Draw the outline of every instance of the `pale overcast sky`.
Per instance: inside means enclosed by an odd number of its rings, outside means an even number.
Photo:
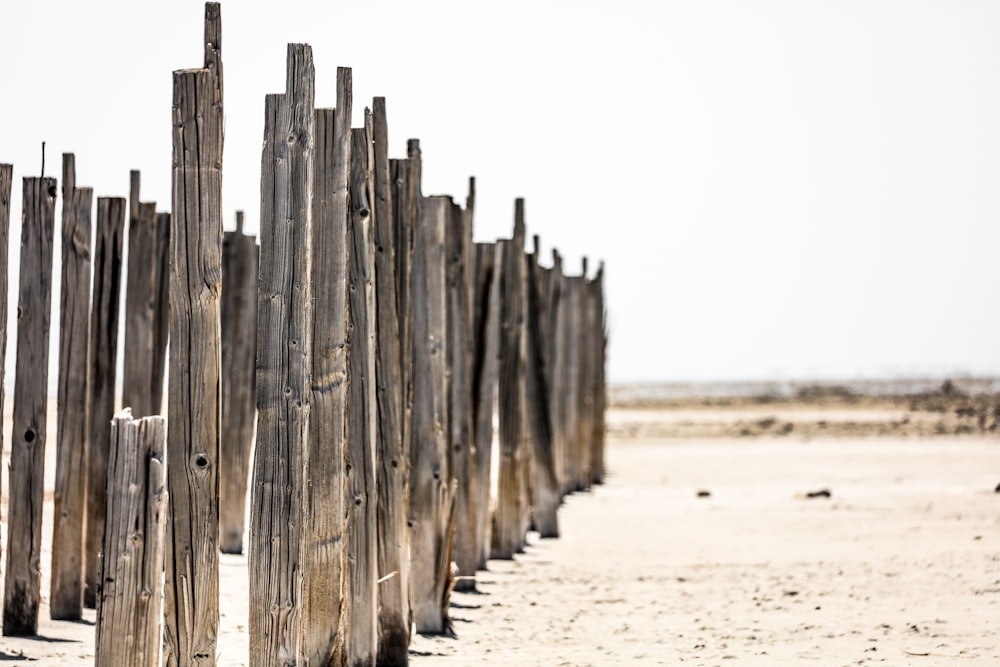
[[[353,67],[356,125],[373,95],[386,96],[392,155],[402,157],[407,137],[422,139],[425,194],[465,195],[468,175],[477,176],[476,238],[481,241],[511,234],[514,197],[526,196],[529,233],[541,233],[546,255],[555,244],[577,272],[581,255],[605,261],[612,333],[610,380],[762,379],[968,373],[1000,375],[1000,261],[1000,3],[990,0],[618,0],[614,2],[339,2],[222,2],[225,99],[224,209],[227,228],[240,207],[256,230],[264,94],[283,91],[286,42],[309,42],[315,51],[318,105],[333,106],[336,66]],[[0,11],[0,160],[16,167],[10,262],[17,264],[21,177],[39,174],[41,141],[47,141],[46,172],[59,177],[61,152],[76,152],[78,184],[95,186],[95,195],[127,196],[130,168],[142,169],[142,197],[170,209],[171,71],[201,66],[203,2],[68,1],[6,3]],[[17,273],[11,266],[7,383],[13,380]],[[58,297],[53,296],[52,356],[57,354]]]

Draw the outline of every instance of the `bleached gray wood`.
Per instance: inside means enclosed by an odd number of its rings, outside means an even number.
[[[156,304],[153,313],[153,349],[150,362],[151,367],[150,380],[150,403],[155,414],[164,414],[163,400],[166,372],[165,368],[169,334],[169,271],[171,214],[166,212],[158,212],[156,216],[157,233],[156,240],[156,281],[157,289]]]
[[[62,256],[59,351],[59,371],[57,393],[57,444],[53,515],[53,534],[51,566],[50,617],[54,620],[79,620],[82,616],[83,594],[83,547],[84,511],[86,507],[86,479],[88,424],[88,358],[90,323],[92,189],[75,187],[75,159],[73,154],[63,154]]]
[[[19,294],[18,300],[16,370],[12,420],[7,546],[4,593],[3,634],[8,636],[37,634],[41,576],[41,540],[48,377],[48,354],[51,302],[51,281],[56,191],[56,180],[51,178],[25,178],[23,182]]]
[[[349,355],[348,466],[348,564],[350,602],[348,644],[349,664],[353,666],[375,665],[378,640],[377,605],[377,494],[375,474],[377,411],[375,379],[375,344],[376,334],[373,226],[373,200],[372,147],[367,127],[352,129],[350,212],[348,228],[349,256],[349,322],[348,335]],[[366,108],[366,121],[371,115]]]
[[[349,177],[351,157],[351,132],[352,82],[350,68],[337,68],[337,109],[320,109],[315,112],[315,164],[312,235],[313,295],[314,299],[311,410],[309,437],[309,480],[306,498],[306,531],[304,601],[307,620],[306,653],[311,663],[340,665],[346,663],[346,624],[348,619],[347,568],[347,407],[348,395],[347,318],[347,242]]]
[[[220,391],[221,194],[222,116],[213,99],[216,83],[209,69],[174,71],[173,82],[173,181],[170,278],[168,430],[169,506],[166,546],[164,621],[164,664],[171,666],[215,665],[219,614],[218,600]]]
[[[376,297],[376,380],[378,417],[376,471],[378,542],[378,641],[377,664],[386,667],[407,665],[410,636],[409,583],[409,528],[407,522],[409,460],[403,439],[403,397],[400,363],[400,320],[398,312],[398,285],[402,277],[396,273],[396,222],[388,149],[388,135],[385,99],[377,96],[373,101],[372,127],[374,194],[374,228]]]
[[[259,255],[255,236],[243,234],[243,211],[237,211],[237,230],[223,233],[222,260],[221,328],[221,365],[222,372],[219,505],[220,509],[220,546],[222,553],[242,554],[246,514],[246,500],[255,413],[257,280]]]
[[[87,513],[85,525],[85,573],[84,606],[95,608],[98,579],[97,561],[103,538],[105,507],[103,493],[107,470],[110,424],[115,412],[115,383],[116,379],[123,242],[126,207],[124,198],[99,197],[97,203],[96,226],[93,260],[93,286],[91,304],[89,368],[89,431],[87,457]]]
[[[159,406],[153,404],[152,389],[153,357],[155,336],[154,319],[159,295],[158,274],[157,222],[155,204],[139,202],[139,171],[132,171],[132,187],[130,195],[126,290],[124,320],[125,343],[123,353],[122,405],[131,408],[134,416],[138,418],[158,413]]]
[[[107,507],[96,623],[95,664],[99,667],[159,667],[161,658],[162,583],[167,495],[166,482],[166,418],[158,416],[134,420],[126,407],[112,422],[106,497]]]
[[[416,631],[422,633],[442,633],[451,630],[447,607],[451,586],[451,525],[453,502],[447,447],[448,440],[447,345],[445,247],[447,219],[451,204],[449,197],[428,197],[421,200],[419,221],[414,231],[414,249],[412,273],[413,339],[413,412],[410,483],[411,563],[411,600]]]
[[[308,477],[312,350],[312,262],[311,258],[314,130],[314,71],[311,47],[304,44],[289,44],[285,95],[268,95],[265,100],[265,127],[261,185],[261,248],[258,302],[257,401],[258,421],[252,488],[250,535],[248,543],[250,586],[250,666],[293,665],[305,660],[305,622],[303,615],[303,552],[305,540],[304,499]]]

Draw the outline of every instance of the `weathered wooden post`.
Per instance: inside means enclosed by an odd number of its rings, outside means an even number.
[[[56,192],[56,179],[44,178],[24,178],[18,309],[16,371],[12,424],[7,550],[4,593],[3,635],[36,635],[40,598],[41,531],[46,433],[46,421],[52,261]]]
[[[593,301],[589,287],[588,270],[588,258],[583,256],[579,290],[579,307],[580,325],[578,329],[579,377],[579,404],[576,428],[580,461],[578,490],[590,489],[593,424],[592,414],[593,400],[593,364],[591,339],[595,337],[597,328],[594,321]]]
[[[134,420],[126,407],[112,421],[106,497],[107,508],[96,622],[95,663],[98,667],[160,667],[161,638],[166,498],[166,420],[161,415]]]
[[[83,546],[86,487],[88,421],[88,358],[90,323],[92,189],[75,187],[75,159],[72,153],[63,154],[62,259],[60,313],[59,370],[57,393],[57,447],[53,518],[53,540],[51,566],[50,615],[53,620],[79,620],[82,615],[83,593]]]
[[[121,198],[98,197],[97,205],[96,228],[94,250],[93,294],[91,302],[89,370],[89,433],[87,453],[87,512],[85,526],[85,575],[84,606],[95,608],[98,580],[98,556],[102,544],[105,512],[104,491],[107,469],[110,424],[115,412],[115,385],[117,362],[120,287],[125,216],[125,200]]]
[[[578,276],[567,276],[564,281],[565,296],[562,323],[561,341],[565,360],[563,382],[563,426],[566,436],[564,493],[570,493],[581,490],[582,463],[580,439],[578,432],[579,425],[581,381],[580,362],[580,335],[583,325],[581,314],[581,303],[582,279]]]
[[[376,351],[375,383],[377,394],[376,466],[378,561],[378,643],[377,664],[387,667],[408,664],[408,647],[410,638],[409,605],[409,528],[407,524],[409,455],[403,439],[403,397],[400,350],[400,322],[398,310],[398,285],[404,278],[396,274],[396,224],[390,162],[388,156],[388,135],[385,99],[377,96],[373,101],[372,127],[374,194],[374,218],[373,239],[375,247]]]
[[[157,269],[156,282],[157,287],[156,306],[153,313],[153,350],[150,362],[151,368],[150,380],[151,384],[150,399],[154,414],[161,414],[163,406],[163,394],[165,383],[165,370],[169,333],[169,281],[170,235],[171,214],[166,212],[158,212],[156,218],[157,233],[156,242],[157,251],[156,258]]]
[[[313,333],[310,420],[308,443],[309,474],[305,500],[306,546],[303,554],[305,577],[306,654],[311,664],[345,664],[347,657],[346,635],[349,598],[347,594],[347,421],[348,385],[347,326],[347,238],[351,141],[352,78],[350,68],[337,68],[337,109],[320,109],[315,112],[315,149],[312,242]]]
[[[0,164],[0,257],[5,268],[8,264],[9,226],[11,199],[12,175],[12,164]],[[4,415],[5,391],[4,386],[7,334],[7,303],[8,299],[7,276],[7,271],[3,269],[0,273],[0,416]],[[3,451],[3,429],[0,427],[0,451]]]
[[[158,306],[159,286],[156,281],[159,275],[158,265],[157,228],[155,204],[139,202],[140,172],[132,170],[129,205],[128,260],[126,284],[123,363],[122,405],[131,408],[136,418],[158,413],[160,405],[153,405],[152,385],[154,338],[154,314]]]
[[[591,380],[592,391],[591,420],[591,484],[602,484],[605,476],[605,431],[606,385],[605,371],[607,338],[608,334],[604,301],[603,278],[603,261],[590,285],[593,319],[592,326],[595,334],[591,340],[592,375]]]
[[[500,245],[493,243],[476,243],[476,280],[473,347],[474,369],[473,375],[476,479],[476,531],[478,547],[477,569],[485,569],[490,556],[492,516],[490,511],[492,458],[494,430],[493,421],[497,393],[500,299],[500,281],[499,272],[503,262]]]
[[[419,221],[414,231],[414,251],[412,273],[413,340],[413,415],[411,455],[410,493],[412,610],[417,633],[441,633],[450,631],[448,604],[452,583],[450,569],[453,547],[452,527],[454,503],[448,452],[448,427],[446,285],[445,245],[447,220],[451,204],[449,197],[422,197]]]
[[[220,457],[219,475],[220,541],[222,553],[242,554],[246,509],[246,501],[255,412],[257,282],[259,254],[255,236],[243,234],[243,211],[236,213],[236,231],[223,233],[222,256],[221,333],[221,369],[222,375]]]
[[[552,430],[552,440],[553,458],[560,496],[566,493],[566,439],[564,410],[565,378],[565,351],[563,345],[563,322],[565,307],[565,279],[563,275],[561,256],[555,248],[552,252],[553,266],[549,271],[548,290],[546,298],[548,339],[546,357],[546,373],[551,382],[548,401]]]
[[[306,527],[303,507],[309,478],[308,464],[312,357],[312,217],[314,129],[314,71],[311,47],[304,44],[289,44],[288,51],[286,94],[266,96],[261,188],[261,247],[258,306],[257,402],[258,422],[254,467],[249,547],[250,609],[250,666],[294,665],[306,659],[303,608],[303,570]]]
[[[169,507],[167,528],[164,609],[164,663],[171,666],[215,665],[219,612],[218,586],[219,522],[219,451],[221,399],[220,316],[222,220],[221,201],[223,132],[222,75],[219,54],[221,46],[221,17],[218,3],[205,3],[205,68],[173,72],[173,181],[170,278],[168,431]]]

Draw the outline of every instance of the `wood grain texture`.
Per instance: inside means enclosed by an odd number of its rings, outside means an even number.
[[[348,449],[348,567],[350,600],[348,644],[349,662],[352,666],[374,665],[377,651],[377,495],[375,476],[376,419],[375,360],[375,278],[374,273],[372,148],[367,127],[352,129],[350,212],[348,228],[349,254],[349,374]],[[366,109],[366,120],[371,116]]]
[[[377,96],[373,101],[372,127],[374,194],[374,216],[373,239],[375,248],[376,352],[375,382],[377,395],[376,470],[377,507],[378,639],[377,664],[386,667],[407,665],[410,636],[409,583],[409,528],[407,523],[409,454],[403,439],[403,397],[400,361],[400,322],[398,310],[398,285],[403,278],[397,274],[395,241],[398,227],[393,199],[393,188],[388,151],[388,134],[385,99]]]
[[[348,194],[351,157],[351,133],[352,81],[350,68],[337,68],[337,109],[320,109],[315,112],[315,165],[312,240],[313,283],[313,346],[309,448],[309,474],[306,507],[305,589],[306,651],[311,664],[346,664],[346,640],[349,600],[347,592],[347,420],[348,386],[347,327],[347,258]]]
[[[83,595],[83,548],[89,415],[88,394],[88,358],[90,323],[92,189],[75,187],[75,160],[73,154],[63,154],[62,257],[59,350],[59,372],[57,390],[57,444],[53,515],[53,540],[51,564],[50,615],[53,620],[78,620],[82,617]]]
[[[48,383],[48,358],[51,300],[52,262],[56,191],[56,180],[51,178],[25,178],[23,182],[19,293],[18,300],[16,370],[12,422],[9,501],[7,515],[8,532],[4,592],[3,635],[33,635],[37,633],[41,578],[41,540]]]
[[[221,373],[222,389],[219,486],[220,526],[220,546],[222,553],[242,554],[246,514],[246,502],[255,415],[257,281],[259,252],[255,236],[243,234],[243,211],[237,214],[237,230],[223,233],[222,259],[221,330]]]
[[[107,511],[101,562],[101,572],[96,621],[95,664],[99,667],[159,667],[161,658],[162,588],[167,490],[165,447],[166,443],[166,418],[158,416],[134,420],[126,407],[112,422],[106,497]]]
[[[218,604],[220,387],[221,197],[222,111],[213,106],[214,79],[209,69],[174,71],[172,214],[170,278],[168,431],[169,505],[166,545],[164,624],[164,664],[192,666],[215,664],[219,613]]]
[[[97,205],[90,326],[89,378],[89,431],[87,457],[87,513],[85,525],[85,573],[84,606],[95,608],[98,579],[97,561],[103,538],[105,508],[103,491],[106,478],[111,420],[115,413],[115,384],[116,380],[123,243],[125,216],[125,198],[98,197]]]
[[[310,418],[312,347],[312,219],[314,127],[314,69],[311,47],[303,44],[289,44],[285,95],[268,95],[265,100],[265,128],[261,186],[261,250],[258,301],[257,395],[258,425],[254,465],[249,547],[250,603],[250,666],[296,665],[305,660],[303,601],[304,498],[307,489]]]
[[[156,240],[157,253],[156,258],[157,271],[156,280],[157,290],[156,303],[153,315],[153,348],[150,363],[151,368],[150,377],[150,402],[154,413],[163,415],[163,397],[166,373],[166,362],[169,334],[169,271],[171,214],[167,212],[158,212],[156,216],[157,235]]]
[[[125,345],[123,351],[122,405],[131,408],[134,416],[138,418],[159,412],[159,406],[153,403],[152,389],[153,359],[155,337],[154,320],[159,294],[159,286],[157,280],[159,276],[157,239],[158,235],[155,204],[138,202],[139,172],[133,171],[133,186],[130,198],[126,290],[124,320]]]
[[[11,164],[0,164],[0,258],[3,262],[4,267],[8,267],[9,236],[12,178],[13,168]],[[5,393],[6,363],[7,328],[8,280],[7,270],[2,270],[0,274],[0,415],[5,414]],[[4,451],[3,429],[0,427],[0,451]]]

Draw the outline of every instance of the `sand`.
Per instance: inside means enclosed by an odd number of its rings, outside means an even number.
[[[611,410],[607,484],[568,498],[560,514],[562,538],[537,540],[513,561],[493,561],[479,579],[480,593],[455,593],[452,607],[456,637],[415,637],[410,651],[413,665],[775,665],[1000,665],[1000,494],[992,491],[1000,480],[1000,442],[994,434],[863,437],[802,437],[762,432],[752,437],[662,437],[664,426],[679,419],[676,409],[660,414],[649,408]],[[93,664],[93,611],[80,623],[52,622],[43,604],[39,638],[0,638],[0,662],[46,665]],[[219,665],[246,665],[246,558],[223,556]],[[751,414],[745,405],[736,419],[767,420],[768,405]],[[46,502],[45,546],[51,538],[51,503]],[[48,551],[43,558],[43,597],[48,597]],[[808,499],[804,493],[827,488],[832,497]],[[889,409],[881,418],[894,421],[901,416]],[[725,410],[712,419],[734,420]]]

